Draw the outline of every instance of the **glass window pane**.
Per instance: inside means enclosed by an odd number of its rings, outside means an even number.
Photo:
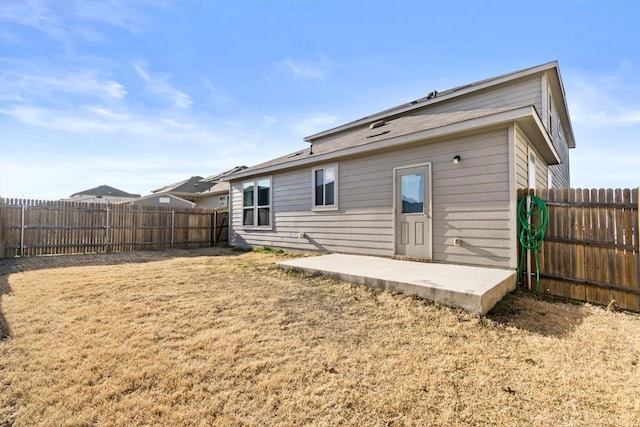
[[[315,171],[315,206],[324,206],[324,170],[320,169]]]
[[[254,204],[254,196],[253,183],[245,183],[243,187],[243,206],[246,207],[253,206]]]
[[[329,167],[325,169],[325,205],[330,206],[335,204],[335,167]]]
[[[254,225],[254,211],[253,207],[248,209],[244,209],[243,212],[243,225],[248,226],[250,226]]]
[[[258,208],[258,226],[269,226],[270,224],[270,208]]]
[[[330,182],[332,183],[326,183],[325,188],[325,205],[327,206],[331,206],[335,204],[335,197],[334,199],[335,189],[334,182]]]
[[[269,179],[258,180],[258,206],[270,206],[270,184],[271,184]]]
[[[412,174],[410,175],[403,175],[401,180],[402,190],[402,213],[423,213],[424,205],[424,178],[422,174]]]

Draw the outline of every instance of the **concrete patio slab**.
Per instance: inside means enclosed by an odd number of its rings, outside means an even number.
[[[515,289],[516,281],[516,271],[460,265],[414,262],[367,256],[336,254],[319,256],[295,259],[276,263],[279,267],[284,269],[324,275],[352,283],[365,285],[375,288],[412,295],[453,307],[460,307],[479,315],[486,314],[506,294]]]

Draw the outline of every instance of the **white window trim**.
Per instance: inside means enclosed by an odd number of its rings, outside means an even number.
[[[229,206],[229,196],[227,195],[217,195],[218,199],[217,200],[219,209],[220,208],[228,208]],[[219,202],[223,201],[224,199],[224,206],[221,206],[221,203]]]
[[[271,176],[266,177],[262,176],[251,180],[243,181],[241,189],[242,193],[242,202],[241,206],[242,212],[241,218],[244,223],[244,212],[248,207],[245,208],[244,203],[244,185],[248,183],[253,183],[254,198],[253,213],[254,225],[246,225],[242,224],[243,229],[262,230],[273,230],[273,180]],[[269,185],[270,190],[269,199],[269,205],[258,206],[258,195],[257,191],[258,187],[258,182],[268,179],[270,184]],[[261,226],[257,225],[258,219],[258,208],[269,208],[269,226]]]
[[[312,211],[335,211],[339,209],[339,170],[338,163],[333,163],[329,164],[319,165],[312,168],[311,177],[311,199]],[[332,166],[335,170],[334,191],[334,204],[330,205],[316,206],[315,201],[315,176],[317,170],[323,170]]]

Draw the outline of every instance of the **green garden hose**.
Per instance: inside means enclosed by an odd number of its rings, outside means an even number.
[[[524,268],[524,260],[528,250],[533,251],[536,265],[536,292],[539,292],[539,283],[540,273],[538,251],[542,245],[546,231],[548,220],[548,210],[544,200],[536,196],[531,195],[523,197],[519,202],[518,208],[519,240],[521,244],[521,250],[518,277],[521,278]]]

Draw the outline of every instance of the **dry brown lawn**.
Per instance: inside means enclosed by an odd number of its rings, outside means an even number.
[[[380,426],[414,425],[595,426],[638,426],[640,422],[640,316],[608,311],[603,308],[539,299],[521,293],[508,296],[487,318],[416,299],[331,280],[280,271],[272,263],[284,255],[207,250],[198,252],[163,252],[129,263],[45,269],[1,275],[1,310],[9,336],[0,341],[0,426],[267,425],[347,425]]]

